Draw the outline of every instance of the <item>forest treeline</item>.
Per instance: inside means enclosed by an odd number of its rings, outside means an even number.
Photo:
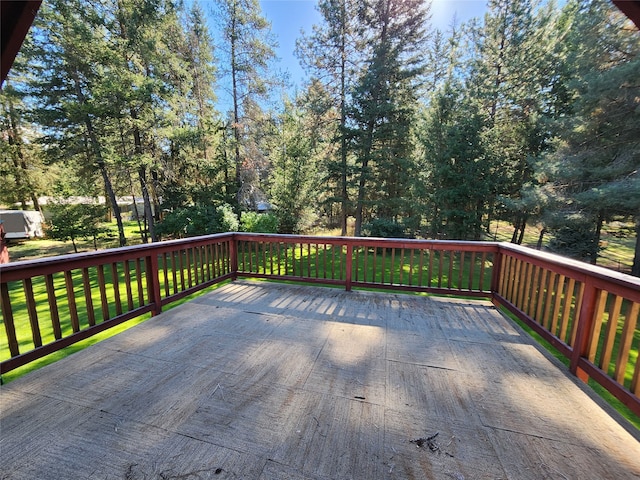
[[[293,94],[275,68],[275,40],[257,0],[217,0],[203,4],[173,0],[45,0],[1,93],[2,150],[0,202],[38,209],[38,197],[106,196],[119,226],[121,244],[126,243],[117,198],[130,195],[144,199],[145,241],[235,229],[243,212],[249,225],[259,223],[254,212],[259,206],[272,205],[268,228],[292,234],[319,224],[347,231],[347,219],[355,218],[355,235],[481,240],[495,219],[513,224],[513,242],[521,242],[526,225],[537,225],[541,242],[547,234],[549,249],[596,263],[602,224],[615,220],[632,223],[640,240],[640,31],[610,2],[569,0],[560,8],[553,1],[489,0],[486,17],[438,31],[430,24],[430,3],[422,0],[318,0],[322,21],[297,39],[296,55],[308,73],[308,82]],[[637,240],[633,274],[640,275],[640,244]]]

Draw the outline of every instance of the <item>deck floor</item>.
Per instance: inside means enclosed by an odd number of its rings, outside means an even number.
[[[415,479],[640,479],[640,443],[570,375],[487,302],[482,301],[345,291],[334,289],[237,280],[107,340],[7,384],[0,389],[0,478],[5,479]]]

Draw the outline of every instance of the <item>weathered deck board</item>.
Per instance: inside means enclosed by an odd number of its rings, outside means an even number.
[[[174,478],[309,479],[617,479],[640,478],[640,443],[592,398],[590,394],[487,302],[364,292],[243,281],[228,284],[116,336],[8,384],[0,389],[0,479],[167,479]],[[420,447],[410,441],[436,436]]]

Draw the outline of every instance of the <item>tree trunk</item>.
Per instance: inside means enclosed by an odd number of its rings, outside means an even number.
[[[231,41],[231,68],[232,86],[233,108],[233,123],[232,128],[234,136],[235,172],[236,196],[238,204],[240,204],[240,197],[242,184],[241,169],[242,165],[240,151],[240,128],[239,99],[236,57],[236,12],[232,12]]]
[[[152,242],[157,241],[155,234],[153,211],[147,182],[147,167],[143,164],[138,167],[138,174],[144,206],[145,219],[144,220]],[[143,152],[142,140],[139,128],[135,123],[137,119],[137,113],[134,108],[130,108],[131,117],[134,121],[133,135],[134,139],[135,151],[137,155],[142,156]]]
[[[631,274],[635,276],[640,277],[640,214],[636,218],[636,228],[635,226],[636,237],[634,259],[632,267]]]
[[[517,245],[521,245],[523,240],[526,227],[527,217],[526,215],[522,215],[521,220],[520,228],[520,232],[517,241]]]
[[[365,150],[363,153],[362,163],[359,182],[355,216],[355,229],[354,236],[358,237],[361,236],[363,219],[363,210],[366,186],[366,179],[368,175],[369,159],[371,152],[373,139],[374,121],[370,120],[367,126],[367,136],[365,146]]]
[[[341,83],[340,90],[340,105],[341,113],[340,126],[341,148],[341,212],[340,216],[341,222],[341,235],[345,236],[347,234],[348,202],[347,173],[347,149],[346,126],[346,65],[347,61],[346,54],[346,33],[343,27],[341,38],[341,52],[340,79]],[[342,26],[344,27],[345,18],[346,14],[344,10],[344,2],[342,5]]]
[[[101,173],[107,194],[111,202],[117,223],[119,235],[119,245],[122,246],[126,245],[126,238],[124,233],[124,229],[121,212],[117,203],[117,199],[103,158],[101,152],[100,144],[95,133],[91,119],[88,114],[84,116],[85,125],[87,129],[87,134],[91,143],[93,152],[95,156],[97,165]],[[73,72],[75,87],[79,103],[84,106],[86,102],[84,95],[82,91],[78,77],[77,72]]]
[[[543,241],[543,238],[546,233],[546,228],[542,228],[540,232],[536,246],[537,251],[538,250],[541,250]]]
[[[596,226],[596,230],[594,234],[594,240],[592,249],[590,257],[590,263],[594,265],[597,263],[598,253],[602,227],[604,220],[602,213],[599,213],[597,220]]]

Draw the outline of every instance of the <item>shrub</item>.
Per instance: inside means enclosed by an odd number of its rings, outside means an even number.
[[[80,239],[93,240],[94,247],[97,251],[97,239],[103,237],[109,237],[111,233],[109,229],[101,225],[102,220],[106,212],[106,207],[101,205],[85,204],[67,204],[59,203],[51,206],[51,218],[49,224],[45,228],[45,232],[48,238],[64,241],[71,240],[75,252],[78,253],[76,240]]]
[[[405,227],[401,224],[391,219],[383,218],[376,218],[364,226],[363,232],[364,236],[386,238],[406,238],[406,234]]]
[[[599,248],[593,226],[590,222],[580,219],[568,218],[565,225],[560,226],[550,229],[553,236],[550,240],[548,245],[548,249],[553,252],[579,260],[595,263]]]
[[[159,235],[179,238],[218,233],[237,231],[239,227],[238,219],[231,206],[227,204],[222,204],[216,207],[212,205],[197,205],[178,208],[173,211],[166,214],[162,221],[157,224],[156,230]]]
[[[240,225],[240,230],[244,232],[265,233],[277,233],[279,225],[278,218],[273,213],[264,213],[260,214],[255,212],[244,212],[241,214]]]

